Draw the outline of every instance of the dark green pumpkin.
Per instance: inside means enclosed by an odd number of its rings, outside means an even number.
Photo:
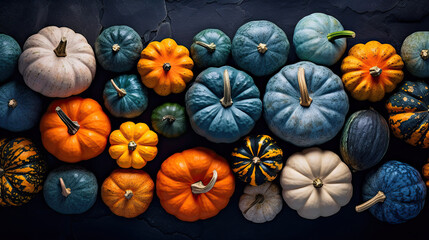
[[[226,64],[231,50],[231,41],[229,37],[224,33],[220,30],[216,29],[205,29],[197,34],[193,39],[193,43],[190,49],[192,58],[197,65],[201,68],[214,67],[219,67]]]
[[[168,138],[172,138],[177,137],[185,133],[187,129],[186,120],[185,108],[179,104],[175,103],[164,103],[153,110],[151,117],[151,121],[153,129],[158,133]]]
[[[273,181],[277,176],[283,166],[283,151],[269,135],[259,135],[255,137],[248,136],[243,139],[239,146],[234,149],[232,153],[232,169],[240,180],[254,186],[260,185],[266,182]]]
[[[18,60],[19,57],[21,53],[21,49],[18,43],[13,38],[9,36],[4,34],[0,34],[0,82],[2,82],[9,78],[13,73],[15,71]]]

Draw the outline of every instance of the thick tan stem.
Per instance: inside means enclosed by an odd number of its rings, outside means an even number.
[[[309,95],[305,78],[305,72],[304,68],[300,67],[299,66],[298,73],[298,81],[301,98],[300,96],[300,105],[304,107],[308,107],[311,105],[312,99]]]
[[[128,200],[130,200],[133,196],[133,192],[130,190],[126,190],[125,195],[124,193],[124,197]]]
[[[177,119],[172,115],[165,115],[164,117],[163,115],[162,121],[166,121],[170,124],[171,124]]]
[[[133,151],[137,148],[137,144],[133,141],[130,141],[128,145],[128,150]]]
[[[216,49],[216,45],[213,43],[208,44],[204,42],[200,41],[195,41],[195,44],[199,45],[205,48],[210,52],[214,52]]]
[[[422,49],[420,55],[423,60],[427,60],[429,57],[429,50],[428,49],[424,49],[423,51]]]
[[[13,109],[14,108],[16,107],[18,103],[17,102],[15,99],[10,99],[8,103],[8,107]]]
[[[55,53],[57,57],[65,57],[67,56],[66,51],[67,41],[66,37],[62,37],[60,42],[56,48],[54,49],[54,53]]]
[[[259,43],[259,46],[258,44],[257,49],[259,53],[263,54],[268,50],[267,45],[263,43]]]
[[[213,175],[211,179],[207,185],[204,185],[202,181],[197,182],[192,184],[191,187],[192,193],[195,194],[200,194],[205,193],[211,190],[215,184],[217,180],[218,175],[216,170],[213,170]]]
[[[264,202],[264,196],[261,194],[257,194],[255,197],[255,199],[250,205],[243,213],[244,214],[246,214],[251,208],[257,204],[260,204]]]
[[[376,77],[380,75],[381,75],[382,71],[382,69],[377,66],[373,66],[375,67],[371,67],[369,70],[371,76]]]
[[[227,69],[225,69],[224,72],[223,76],[224,90],[224,95],[222,99],[220,99],[222,106],[226,108],[231,106],[233,103],[231,96],[231,89],[229,75]]]
[[[319,188],[323,187],[323,181],[319,178],[317,178],[313,180],[313,185],[315,188]]]
[[[118,52],[120,50],[120,46],[118,44],[114,44],[112,47],[112,51],[114,52]]]
[[[59,178],[61,188],[62,192],[62,194],[64,197],[68,197],[71,193],[71,189],[66,187],[66,186],[63,179],[61,178]]]
[[[381,202],[385,202],[384,201],[386,198],[385,194],[383,192],[379,191],[375,196],[364,203],[355,207],[355,210],[358,212],[362,212],[368,209],[377,203]]]
[[[125,89],[119,88],[115,83],[113,79],[109,80],[111,81],[111,83],[117,92],[117,93],[119,97],[123,97],[127,94]]]
[[[77,121],[72,121],[62,110],[58,105],[56,108],[56,111],[59,117],[64,123],[67,127],[68,129],[68,133],[71,135],[75,135],[78,131],[80,127],[80,126]]]

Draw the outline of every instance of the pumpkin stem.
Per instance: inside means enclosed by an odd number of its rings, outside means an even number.
[[[164,63],[163,66],[164,71],[167,72],[171,69],[171,67],[170,63]]]
[[[191,187],[192,193],[195,194],[200,194],[205,193],[211,190],[215,184],[217,180],[218,175],[216,170],[213,170],[213,175],[210,181],[207,185],[204,185],[202,181],[197,182],[192,184]]]
[[[382,71],[382,69],[381,69],[377,66],[373,66],[375,67],[371,67],[369,70],[371,76],[376,77],[380,75],[381,75]]]
[[[67,56],[66,51],[67,40],[66,37],[62,37],[60,42],[56,48],[54,49],[54,53],[55,53],[57,57],[65,57]]]
[[[267,45],[263,43],[259,43],[259,46],[258,44],[257,49],[259,53],[263,54],[268,50]]]
[[[254,164],[260,164],[261,161],[259,157],[255,156],[255,158],[254,156],[252,160]]]
[[[221,99],[220,100],[221,103],[224,108],[230,107],[233,103],[231,96],[231,89],[229,75],[227,69],[225,69],[224,72],[223,76],[224,88],[224,97]]]
[[[130,200],[133,196],[133,192],[130,190],[126,190],[125,194],[124,195],[127,200]]]
[[[71,135],[75,135],[78,131],[80,127],[80,126],[77,121],[72,121],[63,111],[58,105],[55,109],[59,117],[64,123],[67,127],[68,129],[68,133]]]
[[[172,124],[176,119],[174,116],[170,115],[165,115],[164,117],[163,115],[162,121],[166,121],[170,124]]]
[[[386,199],[386,197],[384,193],[380,191],[378,191],[378,192],[375,196],[364,203],[355,207],[355,210],[358,212],[362,212],[368,209],[377,203],[382,202]]]
[[[423,51],[422,49],[420,55],[423,60],[427,60],[429,57],[429,50],[428,49],[424,49]]]
[[[330,41],[333,41],[340,38],[355,38],[355,32],[347,30],[342,30],[344,31],[339,31],[330,33],[327,35],[327,39]]]
[[[71,190],[70,188],[66,188],[66,186],[63,179],[61,178],[59,178],[60,183],[62,191],[62,195],[65,197],[67,197],[71,194]]]
[[[312,102],[312,98],[309,95],[305,78],[305,72],[304,68],[300,67],[299,66],[298,73],[298,81],[301,98],[300,96],[300,105],[304,107],[308,107],[310,106]]]
[[[317,178],[313,180],[313,186],[316,188],[321,188],[323,185],[323,181],[319,178]]]
[[[113,79],[109,80],[111,81],[111,83],[117,92],[119,97],[123,97],[127,94],[125,89],[121,88],[118,87],[115,83]]]
[[[128,144],[128,149],[129,151],[133,151],[137,148],[137,144],[133,141],[130,141]]]
[[[113,52],[115,52],[115,53],[119,51],[120,50],[120,46],[119,45],[115,43],[112,47]]]
[[[260,204],[264,202],[264,196],[261,194],[257,194],[255,197],[255,199],[250,205],[243,213],[244,214],[246,214],[251,208],[257,204]]]
[[[209,53],[210,52],[211,53],[215,51],[216,49],[216,44],[213,43],[213,42],[209,44],[206,43],[201,41],[195,41],[195,44],[199,45],[207,49]]]
[[[10,99],[8,103],[8,107],[14,109],[17,105],[18,104],[16,100],[14,99]]]
[[[0,177],[2,177],[5,173],[4,169],[0,168]]]

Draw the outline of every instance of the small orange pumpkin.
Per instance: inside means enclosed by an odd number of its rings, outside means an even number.
[[[102,111],[102,107],[94,100],[89,98],[85,99],[78,97],[70,97],[72,98],[61,99],[53,101],[48,108],[47,112],[43,116],[40,123],[40,129],[43,146],[53,155],[60,160],[66,162],[73,163],[93,158],[102,153],[105,148],[109,134],[111,129],[111,125],[109,119],[106,114]]]
[[[101,188],[101,196],[103,201],[115,215],[121,216],[127,218],[133,218],[145,212],[149,206],[153,198],[154,183],[149,174],[142,170],[126,169],[117,169],[112,172],[110,176],[106,178]]]
[[[402,70],[404,64],[401,57],[396,52],[393,46],[386,44],[382,44],[377,41],[371,41],[365,44],[357,44],[350,49],[349,54],[342,62],[341,69],[343,73],[342,80],[347,90],[351,92],[352,97],[358,100],[367,100],[374,102],[381,100],[386,94],[394,90],[397,84],[403,80],[404,74]]]
[[[141,58],[138,63],[137,68],[144,85],[149,88],[153,88],[158,95],[165,96],[171,93],[180,93],[185,89],[186,85],[193,77],[193,73],[191,70],[194,64],[192,60],[189,56],[189,52],[186,47],[179,45],[172,39],[166,38],[160,42],[156,41],[151,42],[141,53]]]
[[[424,179],[426,179],[426,186],[429,187],[429,162],[425,164],[422,169],[422,174]]]

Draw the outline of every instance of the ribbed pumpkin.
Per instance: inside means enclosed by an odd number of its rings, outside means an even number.
[[[106,178],[101,188],[101,197],[103,201],[115,215],[121,216],[127,218],[133,218],[145,212],[149,206],[153,198],[154,183],[149,175],[145,172],[141,170],[127,169],[117,169],[112,172],[109,177]]]
[[[156,41],[151,42],[141,53],[141,57],[137,65],[137,69],[145,86],[149,88],[153,88],[158,95],[165,96],[174,93],[179,93],[185,90],[186,85],[193,77],[193,73],[191,70],[194,64],[192,60],[189,56],[189,52],[186,47],[179,45],[172,39],[166,38],[160,42]]]
[[[40,123],[40,127],[42,142],[47,151],[60,160],[66,162],[73,163],[93,158],[102,153],[105,148],[111,128],[110,121],[107,116],[103,111],[101,106],[94,100],[89,98],[85,99],[78,97],[71,97],[71,98],[56,100],[51,103],[47,111],[43,116]]]
[[[144,123],[135,123],[128,121],[120,125],[120,129],[112,132],[109,139],[111,146],[109,149],[109,153],[112,158],[115,159],[118,165],[123,168],[128,168],[132,167],[138,169],[143,168],[147,162],[154,159],[158,152],[156,145],[158,144],[158,137],[156,133],[150,130],[148,126]]]
[[[269,135],[259,135],[255,137],[248,136],[244,138],[238,147],[234,148],[231,159],[232,169],[240,180],[254,186],[260,185],[266,182],[273,181],[277,176],[283,166],[283,151]]]
[[[401,49],[401,55],[404,61],[408,71],[413,75],[421,78],[425,78],[429,77],[429,31],[419,31],[413,33],[406,38],[403,43]]]
[[[163,162],[157,176],[156,187],[156,191],[162,206],[166,211],[181,220],[191,222],[212,217],[218,214],[222,209],[226,207],[235,189],[235,183],[234,176],[226,160],[211,150],[204,148],[193,148],[172,155]]]
[[[351,48],[348,55],[342,62],[341,69],[343,73],[342,80],[347,90],[351,92],[352,97],[358,100],[368,100],[373,102],[380,101],[386,93],[393,91],[398,83],[402,81],[404,74],[402,70],[404,64],[401,57],[397,54],[393,46],[389,44],[382,44],[376,41],[371,41],[365,44],[357,44]]]
[[[185,133],[187,129],[187,120],[185,110],[185,108],[179,104],[175,103],[165,103],[160,106],[154,109],[151,115],[151,120],[152,126],[156,132],[168,138],[172,138],[177,137]]]
[[[226,64],[231,50],[231,40],[225,33],[218,29],[205,29],[200,32],[194,36],[192,45],[190,49],[192,58],[197,66],[201,68],[214,67],[219,67]]]
[[[15,70],[17,65],[18,59],[21,53],[21,49],[18,43],[11,36],[4,34],[0,34],[0,82],[2,82],[9,78],[12,75]]]
[[[43,182],[47,173],[47,164],[40,150],[35,146],[31,140],[24,138],[2,138],[0,141],[0,206],[19,206],[28,202],[39,192],[42,190]]]

